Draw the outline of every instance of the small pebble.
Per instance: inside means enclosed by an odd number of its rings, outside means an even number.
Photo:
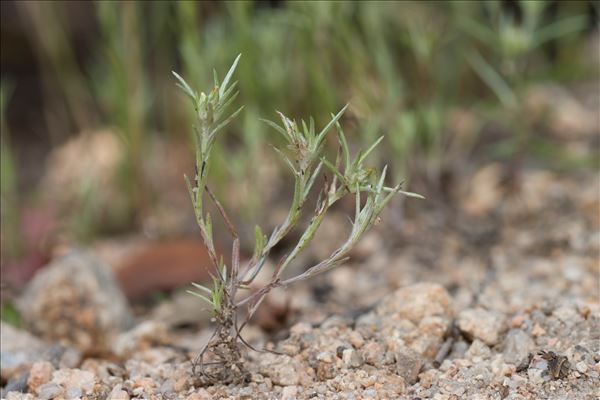
[[[584,374],[587,372],[588,368],[587,364],[585,362],[581,361],[575,365],[576,370],[583,374]]]
[[[50,382],[37,387],[37,395],[40,400],[47,400],[52,399],[59,396],[63,393],[63,388],[57,384],[52,382]]]
[[[48,382],[51,380],[54,369],[53,365],[47,361],[41,361],[33,364],[27,382],[30,392],[35,392],[39,386]]]
[[[457,319],[457,325],[462,332],[471,337],[479,339],[491,346],[498,343],[504,326],[504,319],[503,315],[497,312],[487,310],[480,308],[473,309],[467,309],[460,312]]]
[[[288,386],[283,388],[281,400],[295,400],[298,392],[298,390],[297,386]]]

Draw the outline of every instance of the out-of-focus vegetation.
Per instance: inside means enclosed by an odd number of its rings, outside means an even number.
[[[597,28],[598,9],[592,1],[380,2],[251,2],[181,2],[16,2],[3,5],[3,11],[13,10],[33,52],[41,87],[29,92],[15,80],[15,93],[20,99],[38,93],[35,133],[50,140],[30,140],[33,146],[55,147],[74,135],[83,135],[107,127],[121,139],[124,150],[114,174],[117,196],[102,196],[109,188],[91,182],[66,213],[80,238],[94,237],[109,220],[118,229],[132,229],[161,195],[159,178],[144,172],[154,141],[190,141],[187,131],[194,117],[184,106],[170,78],[170,70],[180,70],[193,87],[205,87],[214,67],[221,71],[239,52],[245,55],[238,72],[241,103],[251,105],[227,128],[226,139],[214,148],[215,183],[219,191],[227,191],[231,181],[270,184],[256,160],[265,158],[266,141],[281,141],[273,131],[256,122],[259,118],[273,119],[275,109],[296,117],[314,116],[319,126],[345,103],[350,103],[346,121],[349,142],[362,146],[385,134],[384,143],[370,159],[377,165],[389,164],[395,181],[415,175],[435,187],[448,164],[470,153],[488,120],[503,126],[506,139],[488,150],[490,155],[508,159],[530,153],[570,160],[564,151],[532,136],[533,129],[522,104],[524,92],[538,82],[573,82],[597,77],[597,66],[584,57],[587,37]],[[11,116],[5,117],[5,100],[3,83],[2,169],[3,233],[18,225],[17,183],[7,134],[22,134],[10,126]],[[253,196],[254,190],[241,192],[238,213],[254,212],[267,200]],[[453,121],[462,115],[467,122],[459,129]],[[2,78],[13,79],[3,67]],[[13,45],[3,39],[3,48]]]
[[[21,244],[19,240],[20,234],[20,225],[18,208],[18,202],[16,164],[9,137],[5,114],[6,104],[12,88],[8,83],[3,82],[0,91],[0,197],[0,217],[2,233],[2,253],[9,257],[19,257],[22,251]]]

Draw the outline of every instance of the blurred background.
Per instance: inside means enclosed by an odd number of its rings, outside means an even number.
[[[405,221],[418,210],[445,221],[455,208],[477,216],[490,214],[501,202],[490,182],[501,184],[504,194],[522,189],[522,170],[533,167],[568,175],[597,170],[599,137],[598,105],[600,54],[597,1],[298,2],[294,1],[185,2],[1,2],[1,250],[3,307],[9,307],[11,300],[36,271],[54,257],[75,246],[92,247],[110,263],[118,265],[121,283],[130,297],[163,291],[197,278],[204,255],[182,176],[193,171],[191,127],[195,119],[186,99],[175,86],[171,71],[177,71],[198,90],[209,91],[214,67],[222,76],[239,52],[243,57],[236,73],[244,112],[230,125],[218,145],[212,183],[242,230],[252,234],[255,222],[274,228],[285,215],[290,190],[286,174],[268,143],[280,143],[276,133],[258,119],[276,119],[275,109],[297,119],[313,116],[320,127],[346,103],[351,104],[341,123],[355,148],[367,145],[383,134],[386,138],[369,160],[375,166],[390,165],[393,180],[428,197],[416,207],[398,198],[387,212],[383,229],[389,237],[401,237]],[[463,186],[476,176],[475,189]],[[3,318],[10,318],[10,309],[4,308]],[[487,165],[484,175],[475,174]]]

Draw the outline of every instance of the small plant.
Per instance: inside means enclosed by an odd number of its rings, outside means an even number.
[[[214,87],[208,94],[195,92],[178,74],[174,73],[180,87],[193,103],[199,121],[195,129],[196,174],[193,180],[186,178],[198,225],[212,264],[209,269],[213,283],[211,288],[194,283],[195,290],[190,292],[209,305],[217,326],[214,333],[193,364],[195,373],[199,373],[203,383],[226,382],[242,379],[245,375],[241,351],[242,344],[252,348],[239,334],[270,291],[277,287],[285,287],[336,267],[346,260],[349,252],[365,231],[371,227],[384,207],[395,194],[400,193],[414,197],[422,197],[413,193],[401,191],[399,186],[385,187],[386,167],[381,171],[365,167],[364,161],[382,138],[365,150],[352,157],[339,121],[347,106],[337,113],[323,129],[317,132],[313,121],[297,123],[280,113],[282,126],[269,121],[264,121],[279,132],[287,143],[288,152],[275,149],[290,169],[294,178],[294,192],[291,206],[285,220],[267,237],[258,225],[255,229],[254,253],[250,260],[242,264],[240,258],[240,242],[238,234],[223,207],[209,187],[208,182],[213,146],[219,132],[240,113],[243,106],[225,118],[225,111],[236,97],[236,82],[230,83],[239,59],[239,55],[222,82],[214,75]],[[293,261],[309,244],[331,206],[346,195],[355,195],[355,213],[349,238],[326,259],[308,268],[301,274],[285,279],[282,274]],[[331,179],[324,178],[325,184],[319,195],[314,213],[293,249],[278,261],[269,283],[254,292],[248,290],[262,269],[272,249],[298,224],[310,193],[324,167],[331,171]],[[226,265],[221,255],[217,253],[213,239],[213,220],[204,203],[207,199],[211,200],[223,219],[233,239],[231,263]],[[340,145],[335,162],[328,161],[322,154],[327,133],[336,126]],[[238,319],[241,309],[247,310],[242,322]],[[247,294],[239,296],[237,291],[247,291]],[[205,363],[205,356],[211,354],[211,359]],[[361,194],[365,194],[366,200],[361,202]]]

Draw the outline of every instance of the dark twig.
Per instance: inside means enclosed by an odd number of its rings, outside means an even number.
[[[447,357],[454,342],[454,338],[452,337],[448,337],[442,345],[438,351],[433,361],[433,365],[435,368],[439,368],[439,367],[446,358]]]

